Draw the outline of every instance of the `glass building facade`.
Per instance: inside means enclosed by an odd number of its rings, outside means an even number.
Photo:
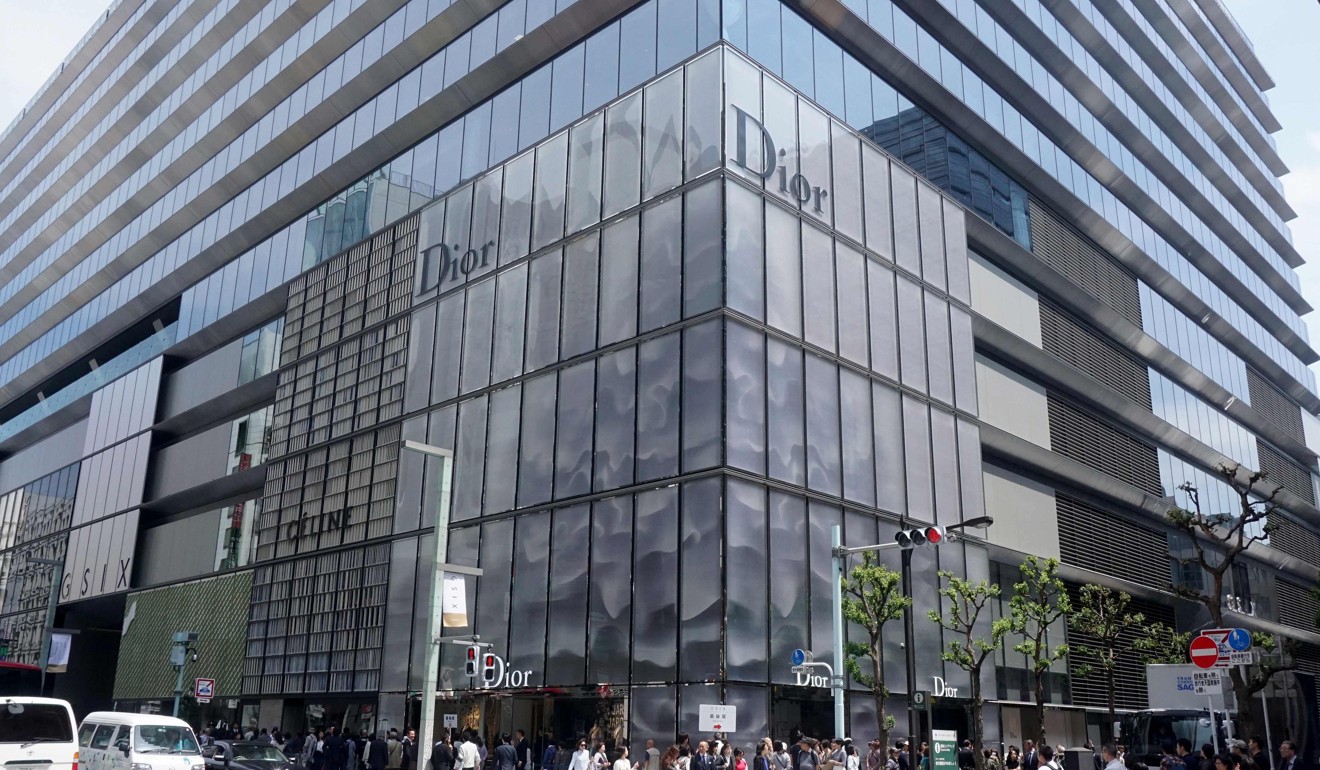
[[[373,730],[418,723],[439,495],[439,464],[402,448],[410,440],[453,450],[447,562],[484,571],[467,584],[468,625],[504,664],[498,683],[480,688],[464,676],[461,644],[440,643],[440,712],[466,726],[643,741],[695,730],[700,704],[737,704],[740,736],[831,731],[828,693],[790,671],[791,650],[830,650],[830,528],[852,545],[889,541],[900,527],[995,517],[984,535],[915,554],[916,682],[906,682],[898,632],[883,640],[892,714],[915,688],[945,692],[933,724],[965,733],[966,674],[942,661],[936,570],[1012,584],[1024,553],[1059,558],[1070,588],[1094,582],[1129,591],[1149,619],[1192,630],[1207,620],[1169,590],[1204,578],[1176,561],[1191,548],[1162,518],[1191,482],[1207,512],[1233,511],[1237,497],[1215,472],[1224,463],[1267,472],[1277,504],[1265,541],[1229,577],[1223,602],[1235,624],[1294,640],[1299,672],[1320,676],[1313,578],[1320,566],[1317,395],[1291,236],[1264,70],[1216,0],[1149,0],[987,3],[976,0],[522,0],[452,3],[442,0],[123,0],[113,6],[0,139],[0,627],[14,659],[37,662],[45,626],[77,630],[69,666],[47,688],[81,708],[148,709],[171,694],[141,672],[172,630],[198,631],[202,653],[185,673],[224,683],[210,704],[184,698],[190,719]],[[1107,697],[1079,652],[1048,671],[1049,733],[1070,746],[1105,735],[1090,711]],[[985,675],[990,742],[1021,743],[1028,663],[1007,644]],[[846,712],[854,738],[875,732],[875,700],[851,683]],[[1121,709],[1148,705],[1144,672],[1125,659],[1116,687]],[[214,603],[218,616],[179,615],[200,628],[168,629],[171,600]],[[1086,641],[1060,625],[1050,641]]]

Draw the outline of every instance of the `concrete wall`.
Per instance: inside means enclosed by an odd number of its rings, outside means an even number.
[[[1055,500],[1053,489],[997,467],[986,465],[983,473],[986,501],[986,513],[995,519],[995,525],[985,530],[987,540],[996,545],[1045,557],[1060,557],[1059,540]]]
[[[0,464],[0,493],[8,492],[61,468],[81,458],[87,430],[88,421],[84,419],[16,453]]]
[[[225,423],[155,452],[148,488],[148,498],[153,499],[184,490],[226,475],[232,429],[230,423]]]
[[[144,530],[139,543],[137,585],[144,587],[206,574],[213,571],[219,532],[219,510],[212,510],[179,520]]]
[[[1036,346],[1041,347],[1041,337],[1039,303],[1037,294],[1026,286],[975,253],[971,253],[969,257],[972,306],[977,313],[1011,331]]]
[[[1045,388],[991,360],[978,356],[976,362],[980,415],[982,421],[999,428],[1047,449],[1051,448],[1046,392]]]
[[[242,340],[238,339],[213,352],[194,361],[168,376],[165,384],[160,415],[163,420],[222,394],[237,386]]]

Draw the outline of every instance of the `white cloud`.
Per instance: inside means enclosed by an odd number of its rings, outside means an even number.
[[[110,0],[46,0],[40,3],[29,0],[0,0],[0,63],[0,129],[7,127],[41,86],[58,68],[62,61],[110,4]]]
[[[1290,173],[1282,178],[1286,196],[1299,216],[1290,223],[1294,245],[1308,263],[1297,271],[1303,295],[1314,305],[1320,306],[1320,130],[1306,131],[1304,147],[1306,151],[1303,158],[1295,151],[1290,160],[1294,165]],[[1320,341],[1320,313],[1314,312],[1305,317],[1312,341]]]

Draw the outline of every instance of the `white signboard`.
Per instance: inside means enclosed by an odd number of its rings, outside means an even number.
[[[699,708],[699,732],[704,733],[716,732],[725,733],[731,733],[737,731],[736,720],[736,706],[717,704],[701,704]]]
[[[442,587],[442,618],[443,626],[447,628],[465,628],[469,625],[468,620],[466,601],[466,584],[463,574],[444,573]]]
[[[1205,671],[1196,671],[1192,673],[1192,679],[1195,695],[1218,695],[1223,693],[1223,685],[1222,678],[1218,670],[1207,670]]]
[[[458,728],[458,715],[455,713],[447,713],[443,715],[443,726],[446,728]]]
[[[66,673],[69,660],[71,647],[72,635],[65,633],[52,632],[50,636],[50,644],[47,669],[48,673]]]

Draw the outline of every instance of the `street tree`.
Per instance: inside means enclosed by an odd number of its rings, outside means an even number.
[[[1190,508],[1173,507],[1166,514],[1166,519],[1191,542],[1192,556],[1176,557],[1181,567],[1197,569],[1206,579],[1197,583],[1187,581],[1167,586],[1177,596],[1200,604],[1208,613],[1211,627],[1225,628],[1225,611],[1226,579],[1239,559],[1253,544],[1267,541],[1276,524],[1270,517],[1279,509],[1275,499],[1282,488],[1268,482],[1265,471],[1251,472],[1238,465],[1219,465],[1216,476],[1233,490],[1235,510],[1212,513],[1203,512],[1198,488],[1188,482],[1178,486],[1190,502]],[[1251,703],[1254,696],[1266,688],[1275,673],[1295,669],[1291,640],[1285,640],[1283,649],[1271,660],[1264,660],[1253,666],[1235,666],[1227,668],[1236,703]],[[1260,733],[1259,719],[1250,709],[1242,709],[1239,715],[1244,735]]]
[[[1010,601],[1010,615],[1013,633],[1023,639],[1011,648],[1026,656],[1034,691],[1033,725],[1024,725],[1024,734],[1036,739],[1038,745],[1046,745],[1045,718],[1045,676],[1051,665],[1068,654],[1068,644],[1049,645],[1048,634],[1051,626],[1071,613],[1071,602],[1064,583],[1058,576],[1059,560],[1052,558],[1042,561],[1034,556],[1028,556],[1020,566],[1022,580],[1014,585],[1014,593]]]
[[[1012,627],[1011,618],[993,619],[988,623],[989,637],[980,635],[988,625],[980,618],[990,601],[997,601],[1001,595],[1000,585],[984,580],[974,583],[958,577],[949,571],[941,570],[936,574],[945,583],[938,591],[945,598],[946,615],[932,609],[928,614],[930,619],[951,634],[954,638],[948,640],[942,658],[967,672],[970,677],[970,704],[973,720],[972,730],[973,750],[977,770],[986,770],[983,752],[984,720],[983,713],[985,700],[982,690],[982,669],[985,662],[1002,644]]]
[[[875,698],[878,735],[883,745],[889,746],[889,733],[895,723],[894,717],[886,712],[886,700],[890,694],[885,682],[883,630],[888,622],[902,618],[904,611],[912,606],[912,598],[902,593],[900,574],[880,563],[872,552],[863,552],[861,564],[851,569],[841,582],[843,593],[842,609],[844,618],[862,628],[866,635],[866,642],[849,641],[844,648],[847,654],[845,665],[848,675],[868,689]]]
[[[1140,660],[1145,664],[1188,664],[1188,649],[1192,633],[1188,632],[1179,633],[1173,628],[1161,622],[1155,622],[1145,627],[1143,633],[1135,640],[1134,647]]]
[[[1079,675],[1086,676],[1098,668],[1104,677],[1109,718],[1108,725],[1116,722],[1115,676],[1120,657],[1132,652],[1140,638],[1146,620],[1143,612],[1129,612],[1131,596],[1124,592],[1116,592],[1107,587],[1093,584],[1081,586],[1074,613],[1069,618],[1070,626],[1089,641],[1073,645],[1073,654],[1079,656],[1081,663],[1075,668]]]

